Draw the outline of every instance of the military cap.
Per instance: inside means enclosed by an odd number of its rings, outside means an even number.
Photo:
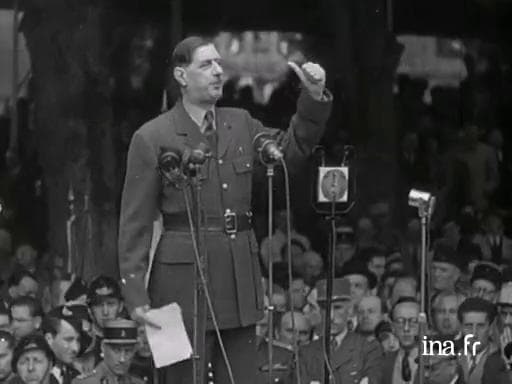
[[[368,270],[368,268],[364,262],[364,261],[357,259],[352,259],[343,266],[341,272],[337,277],[345,277],[349,275],[361,275],[367,278],[369,289],[373,289],[377,284],[377,278],[374,273]]]
[[[512,306],[512,283],[508,282],[504,284],[501,287],[498,298],[497,303],[498,306]]]
[[[443,243],[439,243],[436,247],[434,251],[433,262],[438,262],[445,263],[453,265],[462,271],[466,269],[466,264],[464,261],[451,246]]]
[[[54,362],[55,358],[54,354],[43,335],[37,333],[33,333],[22,338],[15,347],[13,351],[12,366],[13,372],[17,372],[17,363],[24,353],[37,350],[41,351],[47,356],[48,360]]]
[[[332,299],[334,301],[347,300],[351,300],[351,288],[350,281],[346,278],[337,278],[333,280]],[[317,302],[327,302],[327,280],[321,280],[317,282],[318,297]]]
[[[105,276],[100,276],[92,281],[89,286],[87,297],[89,304],[93,305],[98,302],[104,299],[112,297],[122,300],[122,296],[120,287],[117,281],[111,277]]]
[[[480,279],[490,281],[498,290],[501,286],[501,273],[497,265],[489,262],[481,262],[474,267],[473,273],[471,277],[471,284],[475,281]]]
[[[107,321],[103,330],[104,336],[103,342],[107,343],[114,344],[130,344],[137,343],[138,339],[138,325],[135,321],[123,319],[119,319]]]
[[[497,310],[495,305],[489,301],[482,298],[476,297],[470,297],[463,301],[460,305],[457,313],[459,321],[462,321],[462,317],[465,313],[474,312],[482,312],[486,313],[490,324],[493,322],[497,314]]]

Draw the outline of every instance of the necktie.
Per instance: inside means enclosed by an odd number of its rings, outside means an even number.
[[[402,359],[402,377],[403,381],[408,382],[412,381],[411,380],[411,369],[409,361],[409,351],[405,349],[404,354],[404,355]]]
[[[204,129],[203,133],[207,140],[211,149],[212,153],[216,153],[217,141],[217,137],[214,125],[214,118],[213,111],[210,110],[206,112],[204,119]]]
[[[469,375],[471,375],[476,366],[476,356],[472,356],[472,354],[469,358]]]

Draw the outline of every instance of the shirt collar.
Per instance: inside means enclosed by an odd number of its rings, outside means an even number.
[[[348,328],[344,328],[346,329],[341,333],[335,336],[336,344],[337,347],[339,347],[344,339],[348,332]]]
[[[182,101],[184,108],[193,121],[197,124],[202,133],[204,129],[204,119],[207,111],[211,110],[213,114],[215,122],[215,108],[206,109],[196,105],[192,104],[183,98]]]

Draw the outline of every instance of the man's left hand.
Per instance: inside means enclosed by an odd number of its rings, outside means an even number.
[[[303,64],[301,68],[296,64],[292,62],[288,62],[288,64],[291,68],[297,75],[301,81],[303,85],[314,99],[318,100],[322,100],[324,93],[326,78],[326,74],[324,69],[319,65],[315,63],[309,62]]]

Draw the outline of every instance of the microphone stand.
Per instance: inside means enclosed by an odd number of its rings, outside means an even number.
[[[335,274],[335,263],[334,263],[336,244],[336,219],[335,210],[336,204],[333,198],[331,205],[331,214],[326,218],[330,223],[330,249],[327,260],[326,305],[324,323],[324,352],[325,356],[324,373],[324,384],[330,384],[331,378],[334,379],[330,360],[331,320],[331,310],[333,290],[333,282]]]
[[[267,169],[268,199],[268,258],[267,262],[268,274],[268,292],[269,304],[267,309],[268,313],[268,383],[272,384],[273,374],[273,350],[274,328],[274,311],[275,309],[272,303],[273,289],[273,249],[272,245],[273,231],[273,188],[274,166],[272,163],[265,163]]]
[[[192,357],[193,367],[193,384],[203,384],[205,376],[204,369],[205,365],[206,339],[206,303],[201,283],[199,270],[206,271],[206,258],[205,253],[206,249],[203,250],[204,238],[204,234],[202,230],[202,209],[201,192],[202,186],[199,174],[200,165],[190,165],[194,168],[190,171],[191,181],[189,187],[194,198],[195,217],[195,221],[194,225],[195,229],[198,256],[193,279],[194,283],[194,307],[193,330],[194,357]]]
[[[422,349],[422,341],[427,332],[426,296],[426,278],[427,270],[426,266],[427,250],[427,241],[428,221],[430,213],[430,203],[420,204],[418,208],[418,212],[421,222],[421,251],[420,255],[421,261],[420,295],[421,293],[420,302],[419,327],[419,343],[418,347],[419,359],[418,371],[419,375],[419,384],[424,384],[425,365],[424,356]]]

